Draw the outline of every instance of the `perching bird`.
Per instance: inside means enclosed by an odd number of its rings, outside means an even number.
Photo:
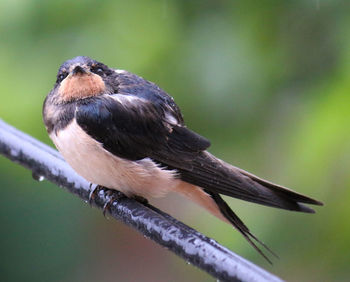
[[[129,197],[137,196],[146,198],[163,196],[170,192],[178,192],[200,205],[219,218],[233,225],[249,242],[258,252],[268,259],[256,245],[253,240],[262,244],[249,230],[220,196],[224,195],[264,205],[289,210],[311,213],[315,211],[303,204],[323,205],[318,201],[262,179],[241,169],[228,164],[212,155],[206,150],[210,145],[209,141],[186,127],[180,110],[172,98],[155,84],[127,71],[113,69],[88,57],[80,56],[63,63],[59,69],[56,82],[53,89],[46,97],[43,108],[43,116],[46,129],[57,148],[71,167],[79,174],[92,183],[122,192]]]

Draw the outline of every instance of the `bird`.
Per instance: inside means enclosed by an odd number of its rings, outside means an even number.
[[[272,253],[270,249],[254,235],[224,200],[222,196],[227,196],[267,206],[288,210],[309,213],[314,213],[313,209],[305,204],[324,205],[319,201],[263,179],[235,166],[227,163],[208,152],[210,141],[186,127],[182,114],[174,99],[157,85],[128,71],[111,68],[104,64],[86,56],[78,56],[64,62],[59,68],[56,81],[53,88],[45,98],[42,111],[44,124],[51,139],[68,164],[80,175],[90,182],[102,187],[122,192],[126,197],[147,199],[162,197],[171,192],[179,193],[201,206],[215,216],[236,228],[243,236],[267,261],[271,262],[258,245],[259,244]]]

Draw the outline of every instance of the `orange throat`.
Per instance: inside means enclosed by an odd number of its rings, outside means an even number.
[[[63,101],[70,101],[89,97],[96,96],[101,94],[106,93],[106,86],[104,82],[101,77],[97,75],[92,73],[86,74],[78,74],[73,76],[69,75],[66,79],[63,80],[59,88],[58,92]]]

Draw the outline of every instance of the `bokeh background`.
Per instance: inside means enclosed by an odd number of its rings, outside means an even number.
[[[266,263],[235,230],[188,202],[174,196],[151,202],[246,258],[289,281],[347,281],[350,276],[350,129],[350,6],[348,1],[297,0],[293,1],[174,1],[76,1],[0,0],[0,118],[52,146],[42,123],[41,110],[43,99],[53,85],[58,67],[63,61],[78,55],[87,55],[116,68],[129,70],[154,82],[171,94],[182,109],[187,125],[213,142],[210,151],[225,160],[263,177],[324,201],[326,206],[318,208],[315,215],[287,212],[230,199],[230,204],[256,235],[281,256],[272,266]],[[211,277],[180,259],[119,222],[105,219],[99,211],[90,207],[74,196],[46,181],[40,183],[33,180],[30,172],[0,156],[0,259],[1,281],[214,281]]]

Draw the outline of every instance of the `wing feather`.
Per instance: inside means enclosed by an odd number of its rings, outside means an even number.
[[[199,186],[209,191],[264,205],[285,209],[306,212],[314,211],[301,203],[320,205],[320,202],[285,188],[266,181],[218,159],[206,151],[210,144],[208,140],[183,126],[179,119],[179,124],[169,123],[169,114],[176,120],[176,113],[171,113],[169,105],[160,106],[142,98],[125,95],[106,95],[90,98],[77,105],[76,117],[78,124],[90,135],[98,141],[102,143],[105,149],[120,157],[131,160],[138,160],[148,157],[168,168],[177,170],[181,179],[192,184]]]

